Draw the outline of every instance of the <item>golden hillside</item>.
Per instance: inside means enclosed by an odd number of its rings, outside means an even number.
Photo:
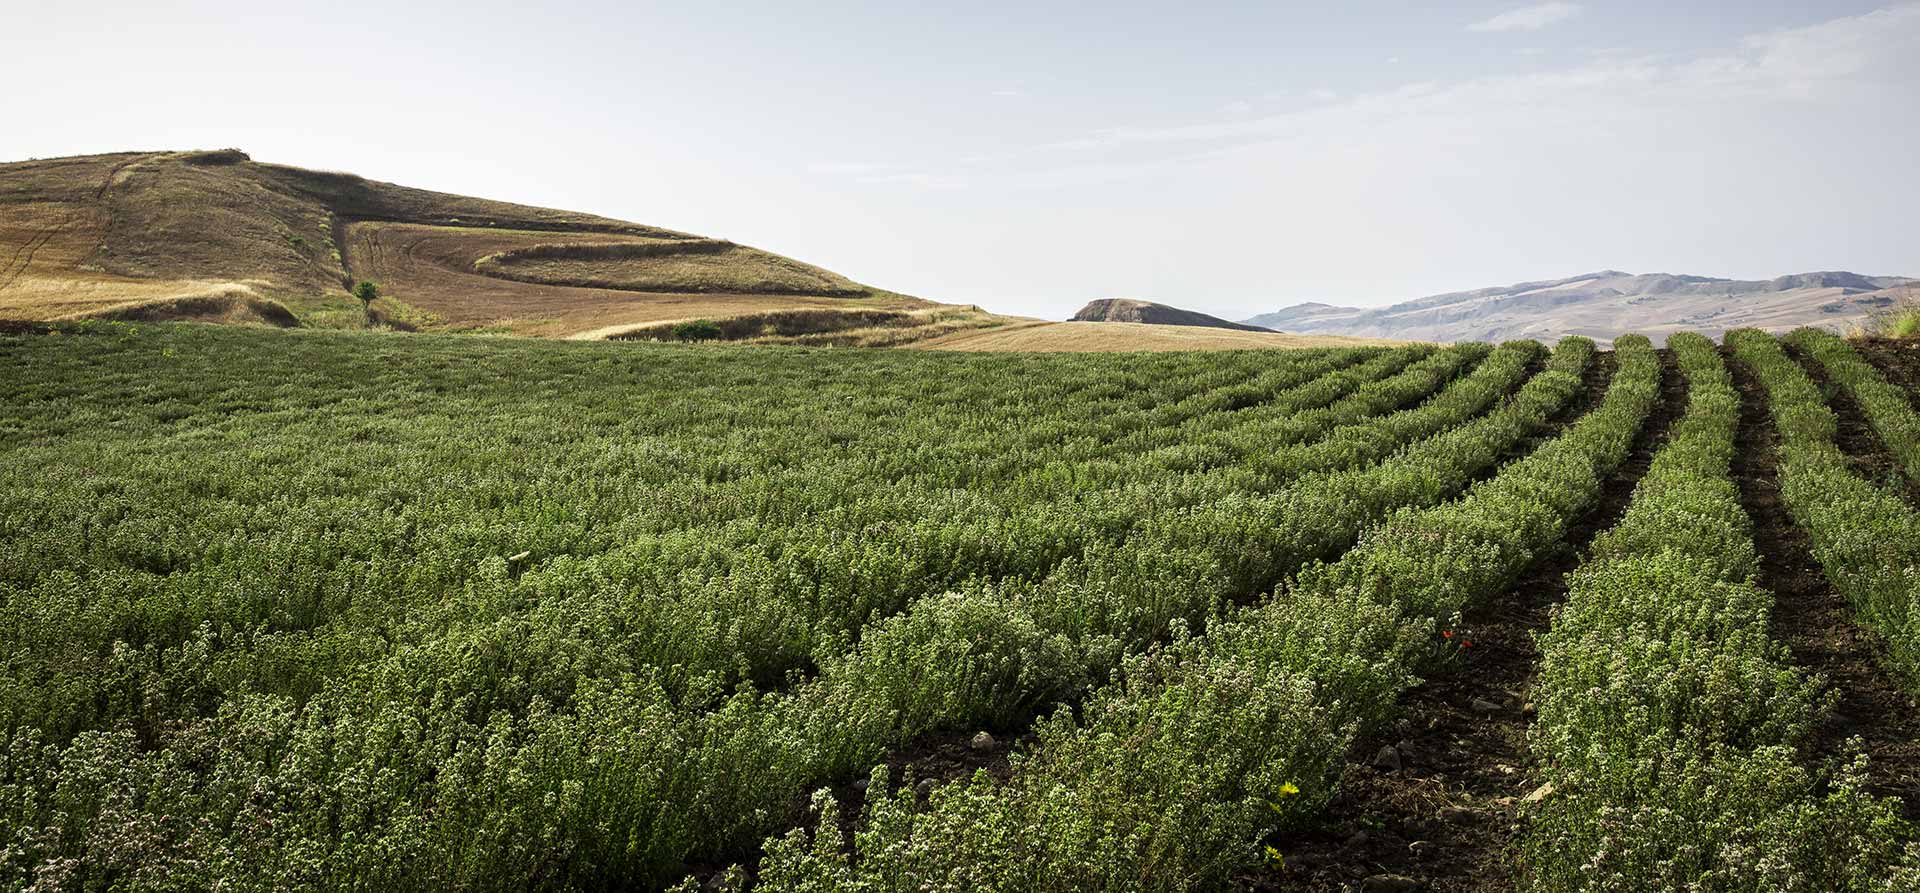
[[[384,297],[374,303],[375,318],[400,327],[565,336],[679,321],[810,310],[827,325],[842,310],[869,328],[879,312],[891,328],[920,328],[937,316],[950,330],[959,318],[985,324],[992,316],[863,286],[836,273],[746,246],[619,220],[407,188],[352,176],[256,162],[234,149],[214,152],[127,153],[0,164],[0,316],[19,319],[98,317],[134,319],[191,318],[326,326],[363,324],[362,308],[348,293],[358,280],[376,281]]]

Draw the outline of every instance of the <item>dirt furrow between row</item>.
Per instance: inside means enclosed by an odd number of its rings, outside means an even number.
[[[1663,353],[1662,395],[1627,458],[1608,481],[1598,504],[1572,526],[1560,549],[1539,559],[1512,588],[1468,613],[1454,635],[1462,645],[1459,663],[1408,692],[1400,721],[1385,734],[1364,740],[1354,750],[1326,825],[1308,834],[1290,835],[1281,847],[1285,865],[1244,885],[1249,890],[1344,891],[1355,885],[1430,891],[1503,891],[1513,889],[1512,853],[1518,802],[1529,793],[1527,730],[1531,712],[1527,693],[1540,658],[1532,636],[1547,625],[1552,607],[1565,598],[1564,573],[1576,565],[1592,537],[1618,520],[1672,420],[1684,409],[1685,385],[1670,357]],[[1603,354],[1607,369],[1589,378],[1581,412],[1598,404],[1612,370],[1612,354]]]
[[[1737,434],[1734,472],[1744,507],[1754,523],[1754,537],[1761,561],[1759,584],[1777,596],[1772,619],[1773,636],[1786,644],[1797,664],[1825,676],[1838,698],[1837,708],[1820,727],[1814,745],[1818,759],[1839,758],[1851,753],[1851,739],[1858,738],[1869,759],[1868,788],[1873,794],[1902,797],[1907,818],[1920,820],[1920,708],[1880,664],[1876,640],[1854,621],[1847,599],[1832,587],[1810,552],[1807,535],[1793,522],[1780,498],[1778,436],[1769,414],[1766,392],[1749,370],[1729,356],[1729,368],[1742,396],[1742,420]],[[1857,407],[1852,424],[1842,417],[1841,430],[1858,429]]]

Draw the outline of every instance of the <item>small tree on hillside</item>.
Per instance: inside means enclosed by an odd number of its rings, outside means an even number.
[[[372,323],[371,302],[380,296],[377,285],[370,281],[362,280],[357,283],[352,292],[353,296],[360,300],[363,305],[363,311],[369,323]]]
[[[723,330],[715,321],[703,319],[680,322],[673,325],[670,330],[671,337],[676,340],[685,341],[700,341],[715,340],[723,337]]]

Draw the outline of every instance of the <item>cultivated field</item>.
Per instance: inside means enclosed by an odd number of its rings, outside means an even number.
[[[37,890],[538,889],[980,890],[1901,891],[1920,889],[1920,423],[1914,406],[1920,351],[1814,333],[1617,340],[1611,352],[1585,341],[1115,354],[918,352],[518,340],[85,322],[0,329],[0,724],[0,888]]]

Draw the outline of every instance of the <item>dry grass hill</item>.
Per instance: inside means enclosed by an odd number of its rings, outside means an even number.
[[[1848,272],[1807,273],[1756,281],[1664,274],[1632,274],[1609,270],[1575,277],[1438,295],[1371,310],[1308,302],[1254,317],[1245,322],[1294,332],[1438,341],[1499,340],[1514,338],[1550,339],[1573,333],[1605,341],[1631,331],[1661,339],[1684,329],[1716,337],[1735,328],[1754,327],[1777,332],[1810,325],[1847,331],[1866,323],[1871,317],[1912,300],[1917,280],[1900,277],[1870,277]]]
[[[1003,321],[976,308],[943,305],[862,285],[830,271],[742,245],[606,218],[412,189],[353,176],[256,162],[237,150],[103,155],[0,164],[0,317],[16,318],[200,319],[285,325],[362,325],[363,310],[347,291],[359,279],[379,283],[376,318],[395,327],[557,336],[632,334],[684,320],[759,318],[805,311],[804,335],[884,332],[897,341]],[[731,327],[734,337],[794,337],[772,323],[764,332]]]

